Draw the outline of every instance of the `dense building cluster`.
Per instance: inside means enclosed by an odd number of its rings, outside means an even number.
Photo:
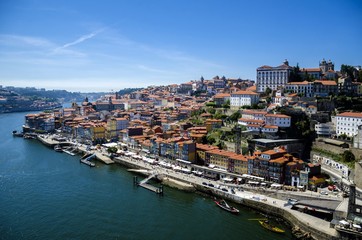
[[[336,72],[332,62],[323,60],[317,68],[303,68],[299,71],[301,82],[290,82],[292,69],[286,60],[280,67],[263,66],[257,69],[257,80],[255,85],[253,81],[216,76],[208,81],[203,78],[184,83],[165,86],[151,86],[125,95],[109,94],[94,102],[89,102],[87,98],[80,104],[75,103],[70,107],[57,110],[50,113],[28,114],[25,118],[25,131],[51,132],[57,131],[64,133],[81,143],[94,144],[109,142],[120,142],[125,145],[156,156],[210,167],[210,177],[217,177],[217,172],[222,171],[234,174],[246,174],[260,177],[268,181],[303,187],[311,184],[315,186],[325,181],[320,175],[320,165],[308,163],[301,159],[301,154],[295,154],[292,149],[285,145],[252,151],[241,154],[235,149],[222,149],[218,146],[211,145],[206,138],[216,129],[222,129],[231,118],[230,111],[239,114],[236,124],[245,127],[243,134],[254,136],[262,134],[272,139],[281,139],[296,123],[295,117],[303,114],[309,117],[315,126],[316,133],[320,136],[329,137],[343,135],[354,137],[362,123],[362,113],[343,112],[331,117],[327,112],[330,103],[319,104],[314,97],[346,92],[353,95],[360,95],[360,84]],[[289,110],[284,114],[278,110],[283,106]],[[211,108],[215,111],[210,113],[206,108]],[[214,117],[217,113],[222,117]],[[259,109],[249,109],[253,106]],[[270,88],[270,93],[265,92]]]

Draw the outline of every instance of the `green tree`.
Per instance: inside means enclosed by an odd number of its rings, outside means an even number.
[[[109,147],[107,150],[108,153],[116,153],[118,151],[117,147]]]
[[[342,64],[341,67],[341,73],[346,75],[352,79],[354,79],[355,78],[353,72],[354,74],[355,68],[353,66]]]
[[[301,73],[298,62],[297,65],[298,66],[292,67],[292,69],[289,76],[289,80],[292,82],[301,82],[302,80],[302,78],[300,74]]]
[[[221,106],[224,108],[229,109],[230,107],[230,99],[229,99]]]
[[[362,70],[361,68],[358,72],[357,82],[358,80],[358,82],[362,82]]]
[[[240,111],[238,111],[234,112],[234,113],[230,115],[229,119],[233,122],[237,122],[238,120],[241,116],[241,115]]]
[[[352,162],[356,161],[355,160],[355,158],[354,154],[349,150],[347,150],[343,152],[342,157],[342,161],[349,163]]]
[[[205,105],[208,107],[215,107],[216,106],[215,102],[207,102]]]
[[[268,86],[265,91],[266,96],[267,95],[270,95],[272,92],[272,88],[271,90]]]

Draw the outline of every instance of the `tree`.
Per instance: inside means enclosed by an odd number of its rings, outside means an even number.
[[[298,62],[297,65],[298,66],[292,67],[292,69],[289,76],[289,81],[294,82],[301,82],[302,80],[302,78],[300,74],[301,73]]]
[[[342,159],[343,161],[348,163],[353,162],[355,161],[355,157],[353,153],[349,150],[345,150],[347,151],[344,151],[342,155]]]
[[[273,92],[272,91],[268,86],[265,91],[266,96],[267,95],[269,95]]]
[[[241,117],[241,113],[238,111],[234,112],[234,113],[230,115],[229,119],[234,122],[237,122],[240,117]]]
[[[356,78],[354,76],[354,74],[355,68],[353,66],[342,64],[341,67],[341,73],[346,75],[352,79]]]
[[[224,108],[229,109],[230,107],[230,99],[229,99],[221,106]]]
[[[107,150],[108,153],[116,153],[118,151],[117,147],[109,147]]]
[[[209,107],[215,107],[216,106],[215,102],[207,102],[205,105]]]

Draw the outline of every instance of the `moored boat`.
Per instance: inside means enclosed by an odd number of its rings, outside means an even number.
[[[18,132],[15,130],[12,132],[13,136],[19,137],[23,137],[25,135],[21,132]]]
[[[61,146],[59,145],[55,145],[54,148],[55,151],[59,152],[63,152],[63,150]]]
[[[225,200],[221,199],[222,200],[214,200],[214,201],[217,205],[218,206],[224,210],[225,210],[232,213],[237,214],[239,213],[239,210],[233,207],[228,205]]]
[[[259,220],[259,223],[265,228],[273,232],[280,233],[282,233],[286,232],[284,230],[270,224],[268,220]]]
[[[87,165],[91,167],[95,167],[95,163],[93,163],[85,159],[81,159],[80,162]]]

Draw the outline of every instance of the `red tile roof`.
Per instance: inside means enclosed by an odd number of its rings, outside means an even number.
[[[335,116],[344,117],[351,117],[358,118],[362,118],[362,113],[360,112],[343,112],[345,113],[338,114]]]

